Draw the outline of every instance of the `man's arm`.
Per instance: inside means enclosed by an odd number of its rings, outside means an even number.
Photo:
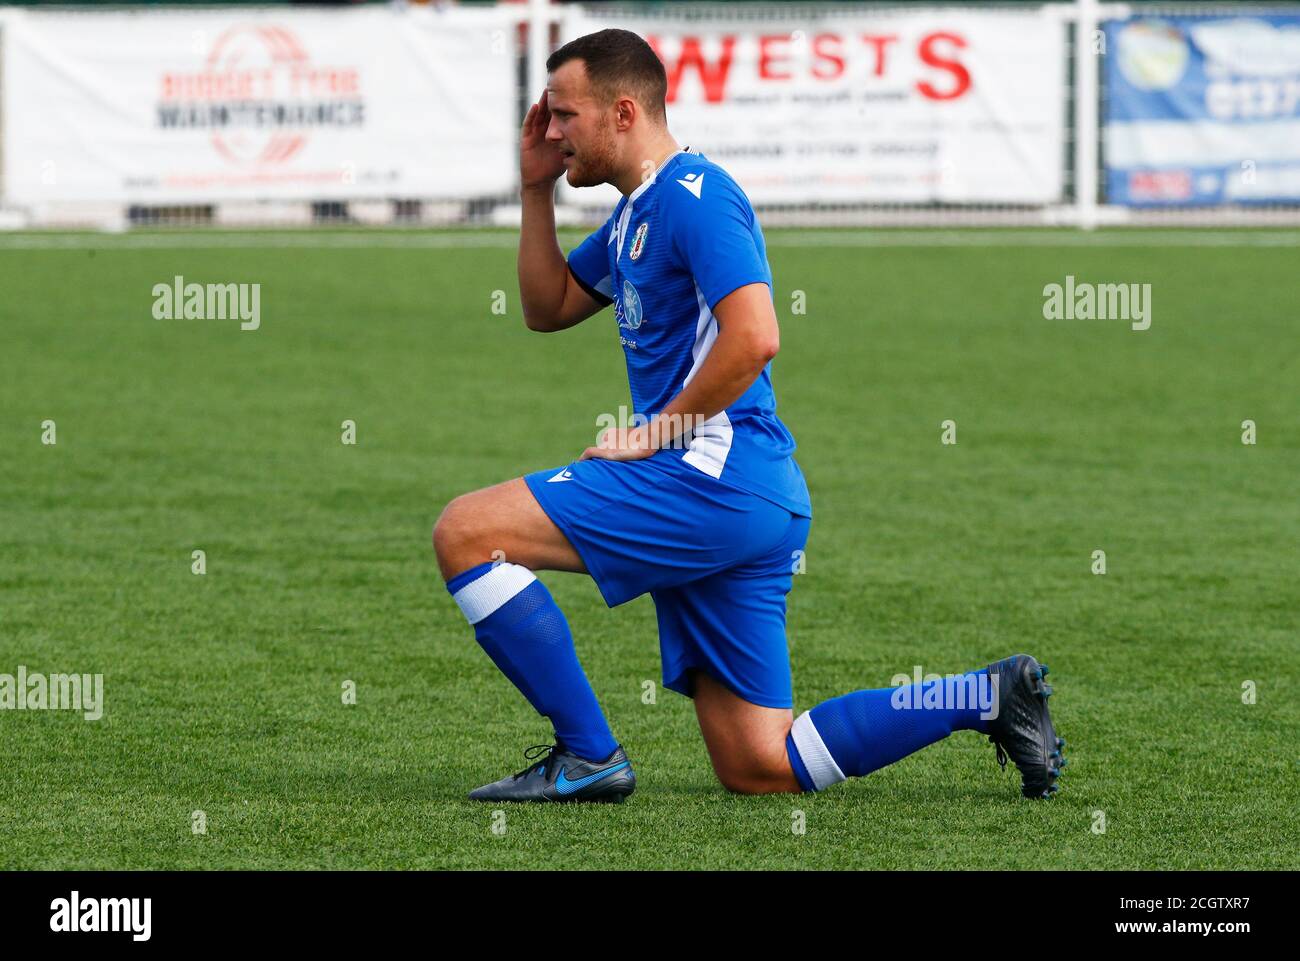
[[[557,147],[545,139],[551,116],[547,102],[547,94],[544,90],[539,101],[530,107],[521,130],[520,157],[522,220],[517,265],[522,308],[526,325],[533,330],[548,332],[571,327],[595,313],[603,306],[583,290],[572,277],[557,241],[554,208],[554,185],[564,169],[561,155]]]
[[[596,313],[604,306],[589,295],[575,280],[559,247],[555,226],[554,201],[554,182],[542,186],[521,188],[522,208],[522,221],[517,265],[522,308],[526,325],[534,331],[551,332],[572,327]]]
[[[747,391],[779,349],[779,330],[769,288],[766,283],[752,283],[734,290],[715,305],[714,312],[718,325],[718,335],[708,355],[694,377],[649,424],[635,428],[612,428],[604,432],[597,446],[583,451],[582,460],[594,457],[616,460],[634,460],[649,456],[659,449],[670,445],[680,434],[725,410]]]

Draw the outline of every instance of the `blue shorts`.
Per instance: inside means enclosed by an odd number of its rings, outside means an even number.
[[[543,509],[576,549],[608,605],[612,607],[649,592],[655,602],[659,629],[664,687],[691,697],[689,669],[701,670],[749,702],[771,708],[793,708],[792,685],[785,628],[786,600],[808,536],[810,519],[706,474],[682,460],[680,451],[665,450],[646,459],[624,462],[593,459],[523,477]]]

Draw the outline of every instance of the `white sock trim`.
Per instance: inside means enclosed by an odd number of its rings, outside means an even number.
[[[456,592],[453,597],[470,624],[474,625],[485,619],[530,585],[536,578],[532,571],[519,565],[503,562]]]
[[[814,784],[816,790],[821,790],[845,780],[846,776],[842,772],[827,748],[811,719],[810,712],[806,711],[793,721],[791,735],[798,753]]]

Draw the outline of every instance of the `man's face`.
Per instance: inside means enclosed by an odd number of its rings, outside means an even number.
[[[548,76],[548,106],[551,118],[545,137],[565,155],[566,180],[572,187],[586,187],[614,181],[617,158],[617,146],[613,125],[614,105],[601,105],[594,97],[587,78],[585,64],[582,60],[569,60]]]

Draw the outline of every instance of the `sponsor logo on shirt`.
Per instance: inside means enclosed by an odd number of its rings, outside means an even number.
[[[638,226],[630,252],[630,259],[634,261],[639,258],[643,250],[648,229],[648,222],[643,222]]]
[[[622,294],[619,305],[621,312],[616,307],[616,316],[622,315],[619,321],[619,327],[624,329],[635,330],[639,329],[643,321],[643,310],[639,295],[635,288],[629,280],[624,279],[622,285]]]

